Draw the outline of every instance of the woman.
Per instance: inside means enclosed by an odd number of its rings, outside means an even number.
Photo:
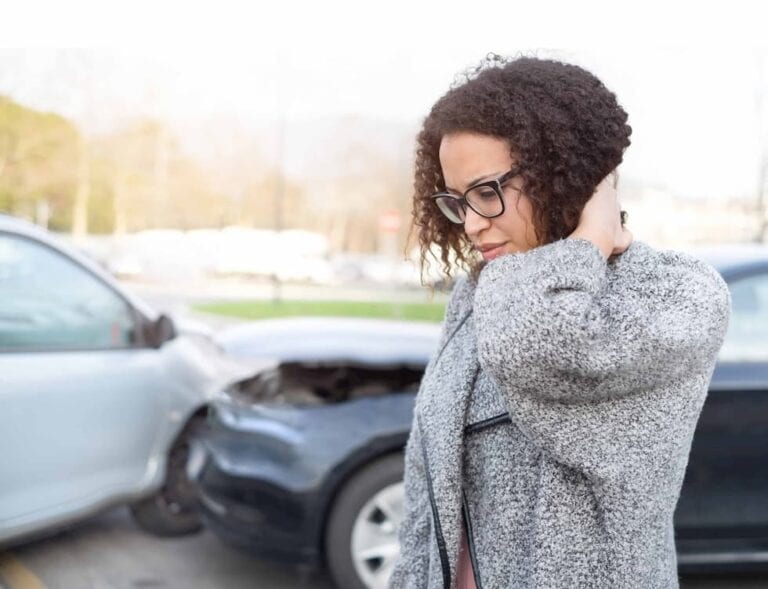
[[[580,67],[549,60],[491,57],[435,103],[418,137],[414,215],[423,255],[435,245],[447,272],[452,258],[471,271],[456,283],[447,308],[442,341],[426,372],[416,402],[413,426],[406,450],[405,517],[400,530],[401,554],[389,581],[394,589],[417,588],[665,589],[678,586],[673,518],[696,424],[728,322],[730,299],[726,284],[710,266],[688,255],[655,249],[638,240],[623,225],[612,177],[632,133],[625,112],[598,79]]]

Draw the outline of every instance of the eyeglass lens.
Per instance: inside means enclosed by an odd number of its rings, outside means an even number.
[[[480,186],[467,192],[465,196],[467,202],[472,209],[481,216],[488,217],[495,217],[502,213],[503,209],[503,204],[500,196],[496,189],[492,186]],[[462,199],[452,197],[447,195],[436,198],[436,203],[443,214],[450,220],[455,223],[464,223],[466,216],[466,205]]]
[[[467,192],[465,196],[471,207],[479,214],[486,217],[491,217],[499,215],[503,209],[501,196],[493,186],[480,186]]]
[[[463,203],[460,199],[447,196],[443,196],[436,199],[436,203],[441,212],[451,221],[454,223],[464,223],[466,215],[465,207]]]

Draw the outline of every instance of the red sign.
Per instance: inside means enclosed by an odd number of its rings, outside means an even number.
[[[398,232],[401,226],[401,216],[399,211],[395,210],[387,210],[379,215],[379,228],[386,233],[394,233]]]

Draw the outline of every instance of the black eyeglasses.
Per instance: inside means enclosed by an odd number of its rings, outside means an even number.
[[[505,210],[504,200],[502,196],[502,190],[505,184],[514,177],[520,174],[520,168],[514,168],[496,179],[482,182],[472,186],[460,197],[447,192],[441,192],[431,196],[441,212],[452,222],[458,224],[464,224],[466,216],[466,207],[470,208],[479,215],[486,218],[494,218],[503,214]]]

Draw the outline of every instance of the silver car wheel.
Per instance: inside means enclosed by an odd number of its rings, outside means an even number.
[[[351,538],[351,549],[352,559],[358,576],[369,589],[385,589],[400,550],[398,531],[403,518],[404,485],[401,481],[383,488],[364,504],[355,521]]]

